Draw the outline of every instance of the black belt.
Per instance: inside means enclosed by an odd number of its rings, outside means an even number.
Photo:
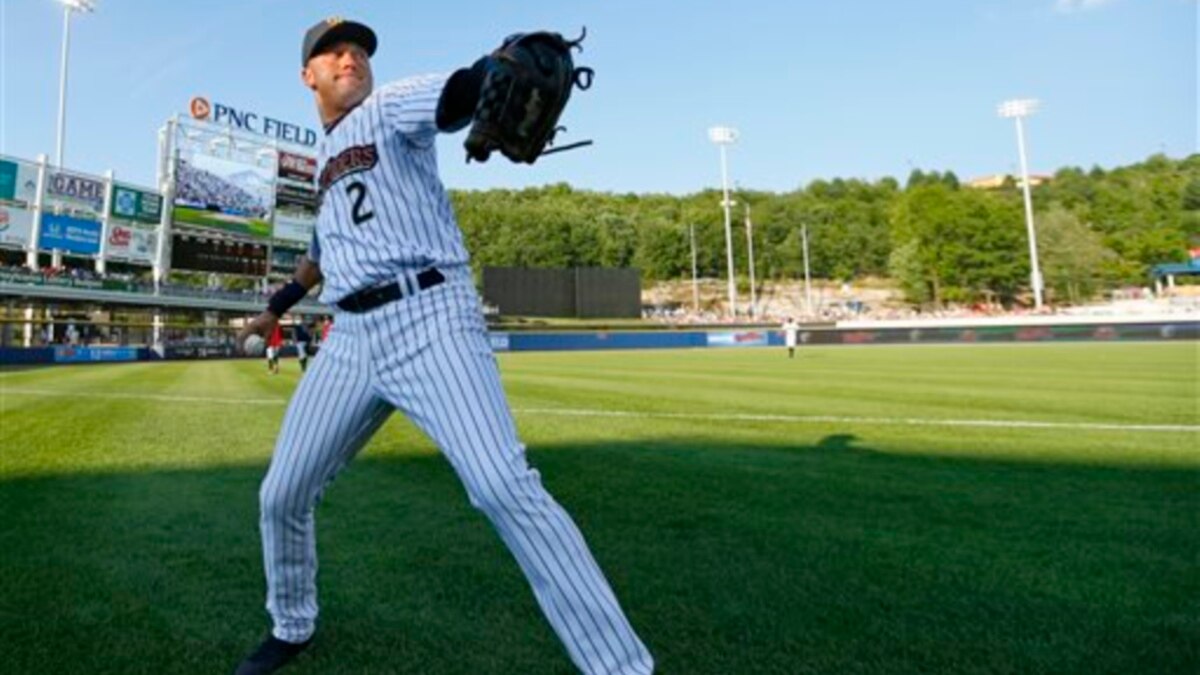
[[[341,299],[336,302],[337,307],[345,311],[353,313],[363,313],[404,297],[404,290],[400,282],[396,281],[388,284],[372,287],[355,292]],[[445,276],[436,268],[429,268],[416,275],[418,291],[422,291],[445,282]]]

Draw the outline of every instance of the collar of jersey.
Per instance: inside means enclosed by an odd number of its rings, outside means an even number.
[[[328,124],[324,125],[324,130],[327,136],[350,114],[360,106],[367,99],[365,98],[346,111],[340,116]]]

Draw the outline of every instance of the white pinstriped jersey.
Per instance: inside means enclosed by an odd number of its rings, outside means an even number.
[[[438,175],[435,139],[437,132],[435,116],[437,102],[448,75],[428,75],[403,79],[382,86],[331,126],[319,147],[318,165],[319,213],[309,257],[320,264],[324,279],[320,301],[331,304],[353,292],[435,266],[445,270],[467,266],[469,258],[445,190]]]

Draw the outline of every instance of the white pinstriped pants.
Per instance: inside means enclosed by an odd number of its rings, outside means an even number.
[[[653,671],[653,658],[634,632],[574,522],[541,485],[539,473],[529,467],[515,429],[483,324],[476,295],[467,274],[456,274],[441,285],[362,314],[339,313],[334,328],[290,402],[269,469],[260,489],[261,529],[267,585],[267,608],[274,622],[274,636],[297,643],[313,634],[318,613],[314,509],[325,487],[397,408],[438,444],[466,488],[471,503],[486,515],[525,573],[542,610],[578,668],[584,673],[647,674]]]

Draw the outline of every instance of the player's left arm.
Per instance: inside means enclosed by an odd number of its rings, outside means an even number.
[[[388,122],[400,133],[414,140],[431,140],[438,131],[452,133],[466,127],[474,113],[486,71],[486,57],[478,60],[472,67],[460,69],[451,74],[426,75],[404,79],[384,85],[380,90],[383,114]]]
[[[376,94],[380,97],[382,113],[388,126],[412,141],[431,143],[438,130],[436,116],[438,100],[449,78],[447,74],[437,74],[412,77],[392,82],[382,86]]]

